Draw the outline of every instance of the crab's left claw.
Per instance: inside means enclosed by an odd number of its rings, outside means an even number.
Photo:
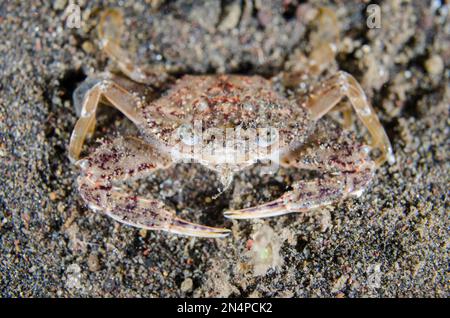
[[[84,199],[88,201],[92,193],[96,197],[102,196],[106,199],[102,201],[99,209],[103,210],[107,215],[120,222],[131,226],[151,230],[159,230],[181,235],[209,238],[221,238],[227,236],[231,231],[224,228],[216,228],[193,223],[184,220],[175,216],[175,211],[165,206],[163,202],[157,200],[131,196],[129,194],[121,192],[115,192],[115,190],[103,190],[101,184],[96,188],[93,184],[90,188],[84,187],[89,180],[85,179],[80,190]],[[96,195],[101,191],[105,195]],[[113,201],[108,201],[107,197]],[[89,206],[93,207],[93,203]]]
[[[135,137],[119,137],[110,142],[106,142],[87,158],[78,161],[78,166],[82,169],[82,174],[77,180],[79,191],[81,196],[91,209],[102,212],[121,223],[140,228],[151,230],[158,230],[182,235],[213,238],[220,238],[229,234],[230,230],[222,228],[215,228],[193,223],[183,220],[176,216],[175,210],[167,206],[161,200],[141,197],[132,192],[126,190],[119,186],[122,182],[139,177],[147,176],[156,170],[168,167],[172,162],[170,158],[163,153],[158,152],[158,149]]]

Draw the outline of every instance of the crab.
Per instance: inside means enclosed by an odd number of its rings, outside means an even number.
[[[199,237],[223,237],[229,234],[229,229],[210,227],[185,221],[177,216],[176,211],[157,199],[141,197],[131,190],[125,190],[118,186],[131,179],[142,178],[160,169],[165,169],[177,162],[196,162],[218,173],[225,187],[231,183],[234,174],[258,162],[271,161],[278,165],[317,172],[315,178],[294,182],[292,189],[273,201],[253,207],[226,211],[225,216],[232,219],[245,219],[277,216],[294,212],[301,212],[330,204],[350,196],[359,196],[368,187],[378,167],[386,161],[393,162],[394,158],[390,142],[375,112],[361,87],[352,75],[342,71],[313,86],[307,94],[291,99],[276,91],[272,80],[255,75],[185,75],[175,80],[161,67],[136,65],[119,43],[123,15],[118,9],[108,9],[102,13],[98,29],[101,49],[117,64],[120,74],[107,73],[87,79],[74,93],[74,104],[80,115],[72,134],[69,147],[69,157],[82,170],[77,182],[80,195],[91,209],[105,214],[122,223],[141,228]],[[135,124],[140,136],[120,136],[105,142],[88,156],[80,159],[84,141],[94,131],[98,106],[103,103],[116,108]],[[313,50],[303,71],[296,70],[282,75],[291,82],[316,78],[334,57],[335,45],[321,42]],[[324,118],[325,114],[337,108],[337,103],[346,98],[371,136],[370,145],[358,141],[352,132],[333,120]],[[217,142],[218,130],[224,130],[233,137]],[[322,10],[320,14],[334,16],[329,10]],[[374,159],[373,150],[379,153]],[[344,114],[349,115],[349,108]]]

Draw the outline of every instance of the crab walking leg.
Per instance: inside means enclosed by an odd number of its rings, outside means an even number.
[[[313,81],[317,80],[319,76],[335,62],[335,57],[340,41],[340,36],[339,31],[340,29],[338,20],[334,11],[325,7],[321,7],[317,9],[315,16],[311,20],[312,31],[309,42],[313,44],[308,56],[299,52],[295,52],[288,60],[286,64],[288,72],[284,73],[284,84],[289,86],[294,87],[303,82],[306,77]]]
[[[390,142],[385,131],[378,118],[374,110],[368,101],[364,92],[359,84],[354,77],[346,72],[341,71],[324,82],[311,93],[305,104],[310,111],[313,120],[318,120],[333,108],[342,98],[347,97],[352,105],[357,115],[367,128],[372,138],[371,143],[372,148],[377,148],[381,151],[381,155],[376,161],[379,166],[386,161],[392,164],[395,160]]]
[[[283,165],[307,170],[312,170],[324,172],[322,176],[312,180],[302,180],[293,184],[293,190],[286,193],[278,199],[268,203],[245,209],[226,212],[225,216],[229,218],[240,219],[270,217],[295,212],[300,212],[327,205],[349,196],[360,196],[373,177],[375,169],[375,164],[369,156],[368,151],[354,140],[334,123],[330,121],[319,122],[312,139],[306,144],[282,159]]]
[[[102,98],[122,112],[124,115],[136,124],[141,124],[141,119],[137,112],[137,109],[140,102],[139,98],[135,96],[113,81],[104,79],[105,80],[100,80],[88,90],[84,96],[81,107],[81,114],[72,133],[69,146],[69,157],[71,161],[76,161],[79,157],[84,141],[87,136],[91,134],[95,125],[97,108]]]
[[[136,227],[152,230],[160,230],[183,235],[203,237],[224,237],[230,232],[226,229],[216,228],[191,223],[176,217],[175,212],[159,200],[139,197],[118,187],[118,183],[131,179],[147,175],[158,169],[165,168],[171,164],[171,158],[158,152],[156,148],[134,137],[120,138],[115,139],[112,143],[105,143],[92,155],[77,162],[83,171],[83,175],[78,178],[78,185],[81,196],[91,209],[103,212],[114,219],[122,223]]]
[[[316,25],[317,31],[312,33],[311,43],[317,43],[313,48],[309,57],[310,70],[311,74],[316,77],[319,75],[332,64],[335,60],[336,51],[340,41],[340,36],[339,31],[340,29],[338,20],[334,11],[326,7],[322,7],[318,9],[316,17],[312,23]]]
[[[155,65],[153,66],[140,67],[133,62],[129,55],[120,45],[120,39],[123,29],[123,17],[122,12],[116,9],[106,9],[101,15],[98,27],[98,34],[100,38],[100,45],[104,52],[115,62],[116,62],[120,70],[131,79],[139,83],[146,84],[158,83],[157,76],[165,76],[164,67]]]

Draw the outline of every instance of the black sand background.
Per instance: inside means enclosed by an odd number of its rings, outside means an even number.
[[[80,29],[68,29],[63,19],[65,0],[53,2],[2,1],[0,5],[0,291],[1,297],[58,296],[237,296],[316,297],[407,296],[448,297],[449,189],[449,79],[448,62],[450,57],[448,7],[443,1],[380,1],[383,28],[370,31],[365,25],[365,2],[336,1],[329,4],[336,12],[341,24],[342,45],[336,66],[353,73],[362,83],[387,130],[395,151],[396,164],[383,166],[369,189],[358,199],[350,199],[331,207],[302,215],[291,215],[273,219],[232,223],[223,219],[220,213],[227,208],[253,205],[277,197],[296,175],[286,170],[273,179],[258,177],[257,171],[248,171],[237,176],[232,189],[215,199],[217,183],[214,175],[200,167],[180,166],[152,177],[143,191],[151,191],[177,207],[184,217],[206,224],[231,227],[234,235],[224,240],[204,240],[144,231],[121,225],[108,218],[89,211],[82,203],[75,188],[76,169],[67,160],[67,145],[76,117],[71,100],[72,91],[87,75],[102,71],[108,63],[96,46],[95,22],[99,10],[115,4],[105,1],[80,1],[83,25]],[[287,55],[296,48],[308,51],[308,32],[295,1],[281,10],[281,4],[255,0],[255,8],[246,14],[240,1],[159,3],[155,1],[132,1],[124,7],[126,18],[126,43],[143,60],[169,64],[180,73],[228,72],[274,74],[281,70]],[[277,268],[269,269],[248,251],[254,236],[260,229],[272,239],[267,263]],[[110,116],[104,113],[96,137],[124,128],[120,115]]]

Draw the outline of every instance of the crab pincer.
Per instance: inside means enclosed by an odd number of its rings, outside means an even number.
[[[78,179],[78,185],[81,196],[91,209],[102,212],[120,222],[132,226],[152,230],[160,230],[178,234],[192,236],[217,238],[226,236],[231,231],[227,229],[210,227],[189,222],[177,217],[175,211],[168,207],[160,200],[140,197],[121,188],[120,184],[128,180],[143,177],[161,168],[166,168],[171,162],[170,158],[158,155],[151,146],[134,137],[123,138],[119,137],[111,142],[105,143],[91,155],[77,162],[78,166],[82,169],[82,174]]]

